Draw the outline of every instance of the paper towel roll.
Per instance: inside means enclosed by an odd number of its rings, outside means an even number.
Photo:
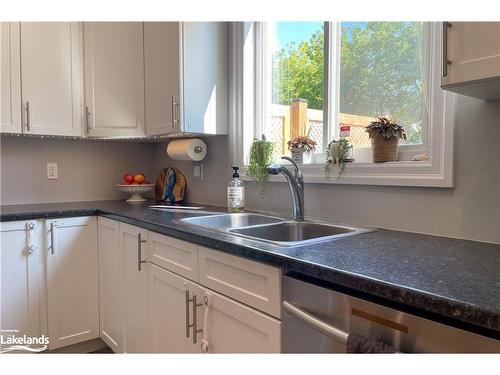
[[[186,139],[174,140],[170,142],[167,147],[167,153],[170,158],[174,160],[200,161],[204,159],[206,155],[207,151],[207,146],[202,140],[194,138],[195,139]]]

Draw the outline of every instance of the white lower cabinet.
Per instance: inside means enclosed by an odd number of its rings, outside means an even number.
[[[100,337],[114,352],[119,353],[123,352],[124,347],[123,311],[122,306],[122,273],[121,269],[122,257],[119,244],[120,236],[119,222],[99,216],[98,221],[99,270],[99,293],[100,315]]]
[[[45,243],[47,276],[49,349],[54,349],[99,337],[98,277],[97,229],[95,217],[78,217],[49,220],[45,221]]]
[[[281,349],[281,322],[277,319],[196,283],[154,264],[150,264],[149,287],[149,298],[152,351],[158,353],[279,353]],[[164,236],[163,242],[168,244],[169,238]]]
[[[122,305],[124,313],[124,322],[125,352],[130,353],[144,353],[149,352],[148,296],[148,274],[149,266],[147,262],[147,230],[126,224],[120,222],[120,246],[123,260],[122,269],[122,278],[123,282],[122,293]]]
[[[148,308],[148,280],[149,266],[146,262],[147,254],[147,231],[137,227],[105,218],[99,217],[98,233],[99,243],[99,266],[100,314],[100,336],[113,351],[119,353],[145,353],[150,351]]]
[[[149,294],[151,337],[152,352],[157,353],[195,353],[201,351],[200,346],[193,342],[191,325],[192,321],[192,311],[190,301],[192,292],[197,290],[197,286],[193,282],[155,265],[151,264],[149,280]],[[199,318],[197,321],[201,322]]]
[[[0,222],[0,275],[1,279],[0,302],[0,328],[3,332],[17,330],[15,334],[18,337],[23,335],[38,337],[46,332],[44,296],[45,292],[43,272],[43,256],[41,242],[41,232],[40,223],[35,220],[29,221]]]
[[[197,300],[201,304],[200,308],[203,318],[202,331],[199,335],[201,352],[216,353],[281,353],[281,322],[277,319],[267,315],[232,299],[200,286],[196,292]]]

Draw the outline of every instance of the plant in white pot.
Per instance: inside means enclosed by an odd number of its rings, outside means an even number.
[[[330,179],[330,171],[333,165],[338,164],[338,174],[337,178],[340,178],[344,172],[346,164],[355,160],[351,158],[353,146],[347,138],[341,138],[337,140],[333,139],[328,145],[326,149],[324,170],[325,178]]]
[[[399,140],[402,139],[406,140],[406,135],[402,126],[395,123],[394,120],[383,117],[378,117],[376,121],[371,122],[364,130],[368,133],[372,144],[373,161],[376,163],[381,162],[389,162],[398,160],[398,152]]]
[[[308,136],[299,136],[287,142],[288,148],[291,153],[292,159],[295,162],[300,164],[307,163],[311,163],[311,154],[315,151],[317,143]]]

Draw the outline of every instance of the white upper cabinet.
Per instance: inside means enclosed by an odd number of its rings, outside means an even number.
[[[43,273],[43,253],[40,227],[36,220],[30,221],[0,222],[0,255],[1,259],[0,264],[1,287],[0,294],[0,329],[6,332],[16,330],[15,336],[20,337],[24,335],[36,338],[45,333],[46,326],[43,322],[46,317],[44,313],[43,296],[45,292]]]
[[[1,22],[0,25],[0,87],[0,122],[0,131],[7,133],[21,133],[21,97],[20,64],[20,34],[19,23],[15,22]]]
[[[144,24],[139,22],[85,22],[83,26],[84,30],[84,62],[86,119],[89,136],[108,137],[145,137],[144,92]]]
[[[190,133],[213,135],[218,134],[227,134],[227,62],[228,24],[223,22],[195,22],[173,23],[163,22],[161,23],[145,23],[144,29],[145,51],[146,128],[147,135],[166,134],[179,131]]]
[[[50,344],[49,349],[54,349],[99,337],[98,279],[97,229],[95,217],[78,217],[46,220],[45,225],[45,248],[47,260],[48,323]]]
[[[146,104],[146,132],[148,136],[168,133],[181,130],[179,118],[180,114],[179,108],[180,92],[180,48],[181,24],[177,22],[145,22],[144,28],[145,85]]]
[[[181,124],[183,131],[191,133],[208,134],[227,134],[227,82],[228,72],[227,65],[228,23],[220,22],[184,22],[182,26],[182,94],[181,103],[182,113]]]
[[[500,22],[445,22],[443,26],[443,68],[442,87],[448,90],[486,100],[500,98]]]
[[[81,136],[83,121],[81,59],[81,27],[80,23],[60,22],[22,22],[20,28],[21,50],[22,108],[24,133],[32,134],[71,136]]]

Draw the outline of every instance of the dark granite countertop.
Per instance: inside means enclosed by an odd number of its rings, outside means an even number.
[[[296,247],[280,247],[267,243],[259,242],[216,231],[186,225],[178,220],[188,216],[200,216],[201,212],[183,213],[149,209],[150,201],[143,204],[129,204],[123,201],[91,201],[80,202],[0,206],[0,221],[9,221],[41,218],[92,215],[97,214],[212,248],[228,253],[282,267],[286,273],[297,273],[334,287],[340,287],[381,303],[387,303],[422,316],[500,339],[500,245],[390,230],[378,229],[377,231],[331,241]],[[224,207],[204,206],[207,211],[225,211]]]

